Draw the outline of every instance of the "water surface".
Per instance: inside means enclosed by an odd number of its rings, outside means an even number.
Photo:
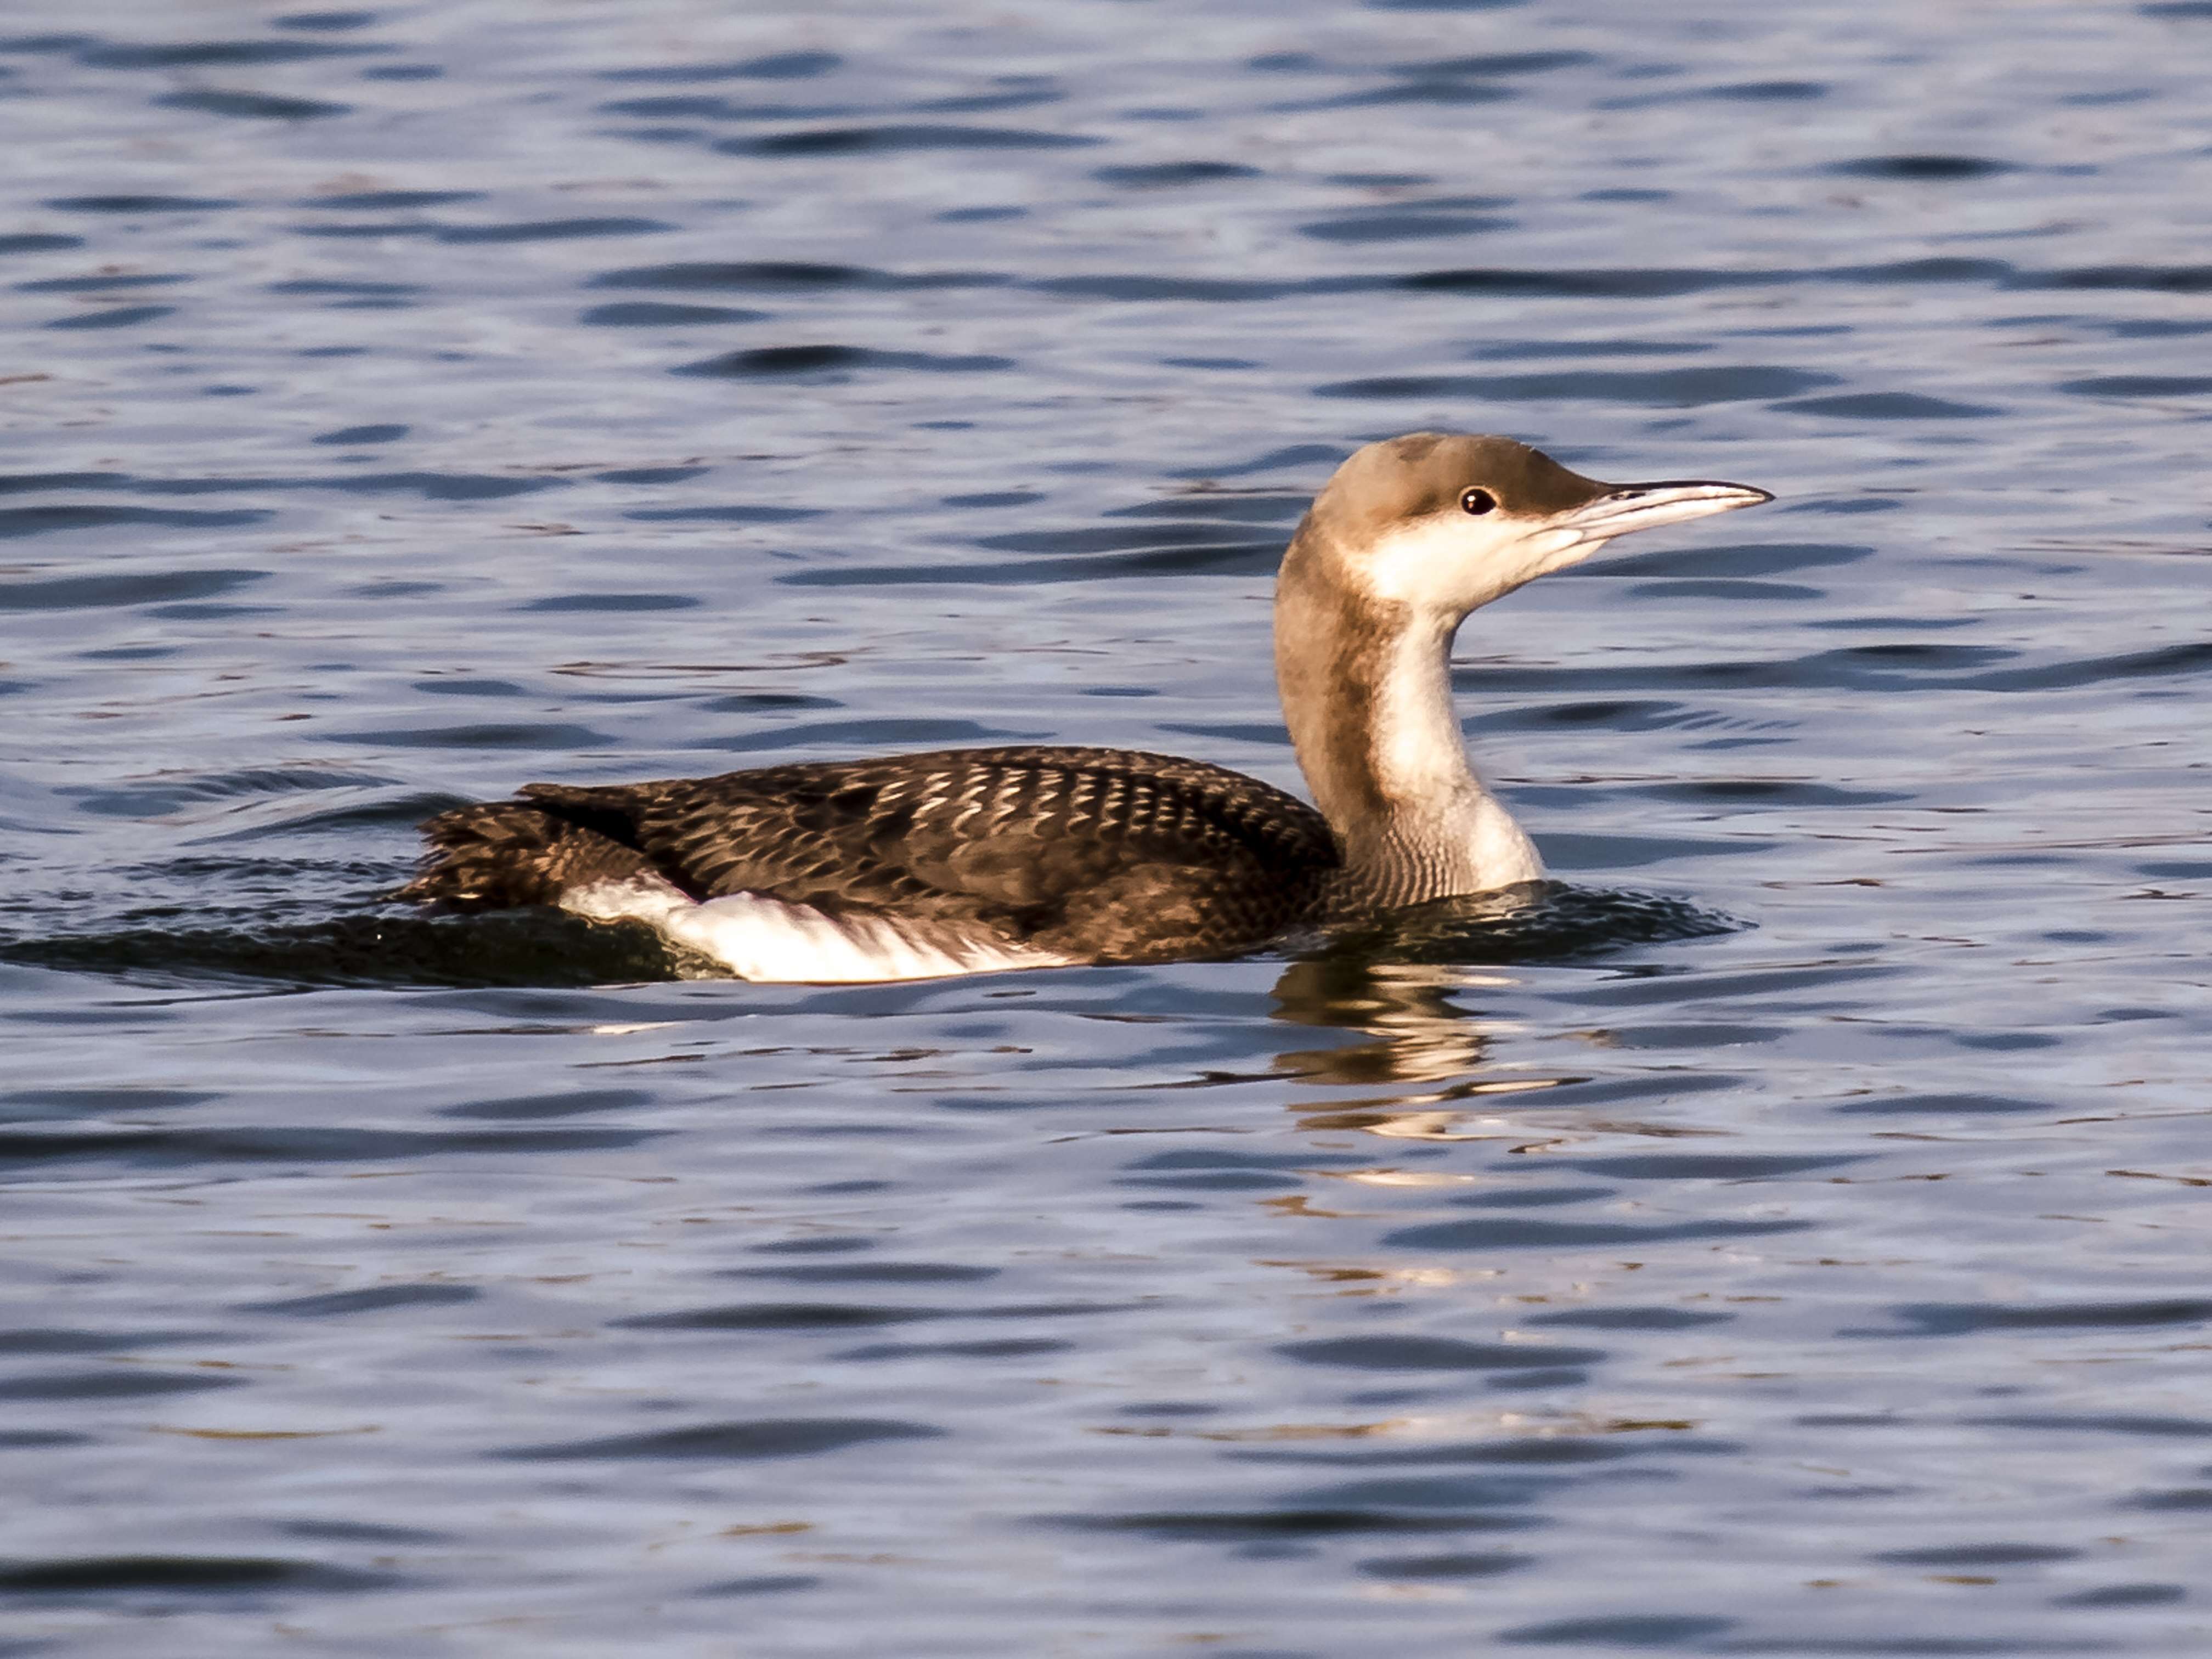
[[[1041,1654],[2201,1654],[2211,1468],[2204,1092],[2212,282],[2205,6],[1387,3],[416,6],[300,11],[27,0],[5,19],[0,576],[0,945],[11,1304],[0,1328],[10,1504],[0,1541],[8,1642],[22,1653]],[[1222,963],[830,989],[684,980],[642,941],[545,917],[425,920],[384,905],[424,813],[541,777],[607,781],[969,742],[1106,743],[1191,753],[1294,785],[1266,663],[1269,575],[1307,495],[1356,443],[1422,426],[1512,432],[1601,477],[1729,477],[1775,490],[1776,507],[1630,544],[1474,619],[1455,667],[1470,742],[1565,884],[1531,908],[1437,914],[1326,949]]]

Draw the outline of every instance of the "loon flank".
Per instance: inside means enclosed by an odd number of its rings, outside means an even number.
[[[886,981],[1036,967],[1218,957],[1260,946],[1285,931],[1539,878],[1544,868],[1531,842],[1470,768],[1449,692],[1449,645],[1470,611],[1627,533],[1768,501],[1768,492],[1726,482],[1673,481],[1616,485],[1584,477],[1510,438],[1423,432],[1366,445],[1345,461],[1310,506],[1283,557],[1274,601],[1274,659],[1285,717],[1314,805],[1243,775],[1201,762],[1139,751],[1054,746],[948,750],[869,760],[788,764],[711,776],[606,786],[527,785],[514,800],[460,806],[428,820],[422,869],[396,896],[465,910],[550,904],[600,922],[638,921],[748,980],[817,982]]]

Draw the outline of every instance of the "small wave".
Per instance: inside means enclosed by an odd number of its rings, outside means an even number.
[[[1204,161],[1187,161],[1174,162],[1105,167],[1093,170],[1091,177],[1102,183],[1133,189],[1155,189],[1261,177],[1261,170],[1247,165]]]
[[[1517,375],[1424,375],[1365,378],[1323,384],[1314,388],[1314,396],[1335,398],[1477,398],[1505,401],[1584,400],[1609,405],[1691,407],[1735,401],[1763,401],[1791,396],[1838,381],[1833,374],[1776,365],[1690,367],[1652,371],[1586,371]]]
[[[301,199],[296,205],[307,208],[355,210],[389,210],[428,208],[484,199],[488,192],[477,190],[370,190],[325,194]]]
[[[133,572],[0,583],[0,612],[100,608],[197,601],[227,594],[265,578],[269,573],[248,568]],[[131,523],[212,528],[230,527],[256,522],[270,515],[258,512],[200,513],[118,507],[64,506],[0,511],[0,537],[47,530],[104,527]]]
[[[51,320],[41,325],[47,329],[85,331],[126,327],[173,314],[177,308],[163,304],[116,307],[73,315]]]
[[[1033,130],[919,123],[893,124],[814,129],[720,140],[710,147],[718,153],[762,158],[909,154],[935,151],[1050,149],[1093,146],[1106,142],[1095,137]]]
[[[2197,294],[2212,292],[2212,264],[2179,266],[2129,264],[2072,268],[2021,278],[2013,286],[2095,290],[2130,290]]]
[[[79,63],[98,68],[169,70],[212,66],[261,66],[389,52],[391,47],[361,44],[265,40],[134,45],[115,44],[88,44],[75,54]]]
[[[158,1595],[166,1611],[173,1611],[181,1597],[203,1595],[228,1602],[242,1594],[282,1591],[343,1592],[388,1589],[407,1582],[398,1574],[341,1567],[318,1560],[295,1558],[167,1555],[125,1555],[18,1559],[0,1566],[0,1591],[33,1602],[63,1603],[95,1601],[106,1610],[118,1595]]]
[[[989,272],[898,274],[869,267],[793,260],[678,262],[609,270],[590,279],[586,286],[596,288],[638,288],[671,291],[805,292],[842,288],[899,289],[1004,285],[1013,280],[1009,276]]]
[[[1501,215],[1407,210],[1417,204],[1401,207],[1309,222],[1298,227],[1300,234],[1314,240],[1346,245],[1437,239],[1510,228],[1518,222]]]
[[[356,446],[377,444],[395,441],[408,435],[412,428],[405,424],[382,423],[343,428],[317,435],[309,441],[319,446]]]
[[[246,92],[203,89],[174,93],[153,100],[159,106],[240,118],[297,121],[343,115],[351,112],[354,106],[345,103]]]
[[[601,70],[598,77],[611,82],[696,83],[735,80],[790,80],[817,77],[841,67],[844,60],[836,53],[815,49],[775,53],[735,62],[714,64],[682,64]]]
[[[1871,392],[1792,400],[1774,404],[1778,410],[1837,418],[1869,420],[1914,420],[1978,418],[2004,412],[1991,405],[1970,404],[1911,392]]]
[[[743,323],[766,320],[771,313],[744,307],[675,304],[653,301],[612,302],[588,308],[578,320],[590,326],[683,326],[714,323]]]
[[[1945,154],[1909,154],[1856,158],[1832,164],[1825,170],[1838,176],[1913,181],[1950,181],[1978,179],[2015,170],[2015,164],[1991,157]]]
[[[2121,375],[2083,378],[2058,383],[2057,390],[2072,395],[2119,398],[2155,398],[2212,395],[2212,376]]]
[[[972,373],[1004,371],[1017,367],[1012,359],[994,355],[951,355],[875,349],[837,344],[823,343],[740,349],[678,368],[672,372],[689,375],[738,378],[777,378],[845,374],[859,371],[895,371],[934,373]]]
[[[158,212],[211,211],[238,207],[241,203],[233,198],[213,198],[145,193],[105,193],[47,198],[41,204],[53,210],[131,215]],[[128,277],[106,281],[131,281]],[[40,289],[46,285],[30,285]]]

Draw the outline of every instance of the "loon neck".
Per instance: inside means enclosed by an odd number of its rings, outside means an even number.
[[[1274,603],[1277,679],[1294,749],[1316,802],[1337,836],[1352,888],[1367,903],[1397,905],[1501,887],[1542,875],[1535,848],[1470,767],[1449,690],[1449,649],[1464,613],[1358,592],[1341,577],[1349,562],[1307,526],[1285,555]]]

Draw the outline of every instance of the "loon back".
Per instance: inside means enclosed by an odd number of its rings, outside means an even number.
[[[422,826],[430,844],[421,875],[395,896],[466,910],[548,903],[600,921],[643,921],[747,978],[810,981],[884,980],[1033,966],[1157,961],[1223,955],[1257,946],[1316,911],[1340,860],[1327,823],[1312,807],[1257,780],[1204,763],[1140,752],[1067,746],[946,750],[855,762],[790,764],[708,777],[606,786],[528,785],[515,800],[453,808]]]

